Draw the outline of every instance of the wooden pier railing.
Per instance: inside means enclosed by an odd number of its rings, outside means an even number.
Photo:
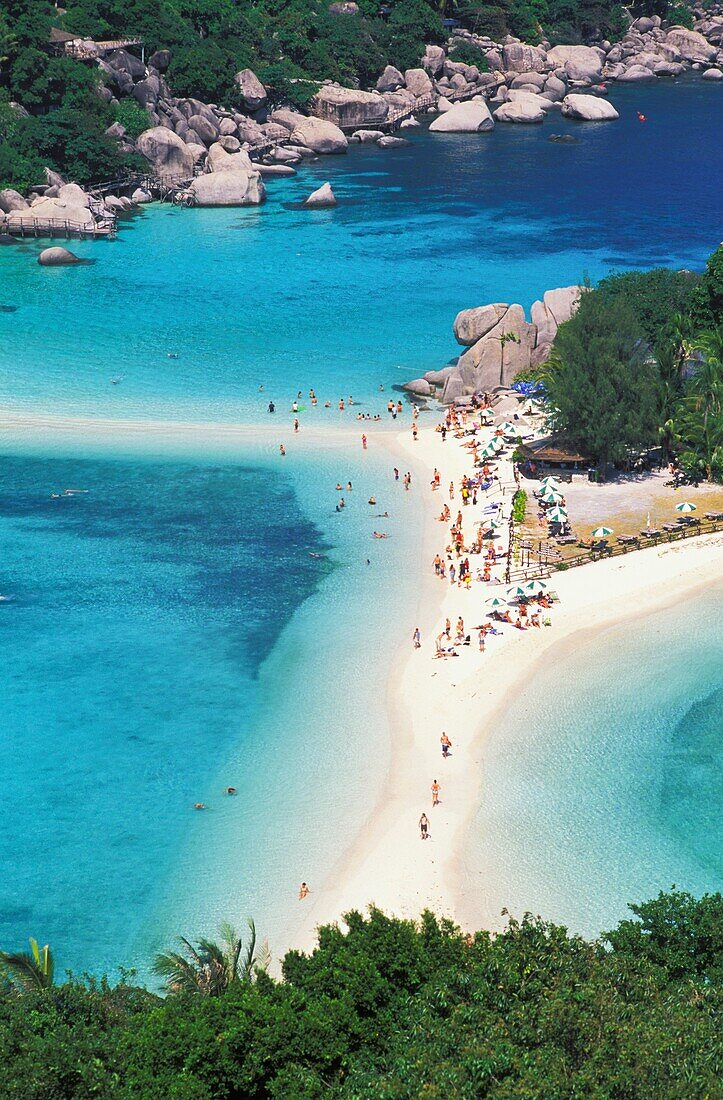
[[[83,223],[77,223],[69,220],[61,221],[53,219],[35,219],[17,223],[11,223],[6,227],[6,232],[14,237],[40,239],[44,238],[81,239],[115,239],[117,232],[115,219],[104,225],[89,226]]]

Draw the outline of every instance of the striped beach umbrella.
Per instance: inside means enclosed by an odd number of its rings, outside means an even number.
[[[494,609],[506,606],[507,601],[497,596],[485,600],[486,605]]]
[[[613,534],[613,530],[608,527],[604,526],[600,526],[592,531],[592,536],[595,538],[603,538]]]
[[[538,579],[534,579],[525,583],[524,588],[529,595],[533,595],[538,594],[546,590],[547,586],[544,582]]]
[[[551,485],[555,487],[561,485],[560,479],[553,475],[548,475],[542,479],[540,484],[544,487]]]
[[[506,422],[500,426],[499,430],[503,431],[505,436],[519,436],[520,434],[519,428],[514,424],[510,422]]]
[[[553,504],[559,504],[563,499],[563,494],[553,488],[548,488],[541,494],[541,500],[546,503]]]
[[[680,513],[691,513],[697,510],[697,506],[689,502],[684,502],[675,506],[675,510]]]
[[[507,594],[510,599],[523,598],[528,597],[529,594],[524,585],[516,585],[508,589]]]
[[[549,522],[558,523],[562,524],[567,522],[568,518],[568,512],[563,508],[558,506],[553,508],[548,512],[546,517]]]

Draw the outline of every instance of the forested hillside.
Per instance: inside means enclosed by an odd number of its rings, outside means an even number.
[[[436,3],[421,0],[361,0],[357,3],[317,3],[312,0],[114,0],[71,0],[66,10],[42,0],[4,0],[0,8],[0,185],[20,188],[43,181],[42,168],[46,164],[82,182],[114,175],[125,155],[103,132],[119,118],[133,136],[147,121],[133,104],[113,102],[98,66],[55,53],[50,47],[51,29],[98,39],[142,37],[147,57],[158,48],[172,51],[166,79],[175,94],[236,107],[240,93],[233,77],[240,69],[252,68],[269,90],[271,103],[305,104],[314,93],[316,81],[331,79],[350,86],[371,87],[388,62],[403,70],[418,65],[425,45],[446,42],[455,24],[498,40],[510,33],[532,44],[544,40],[571,43],[620,37],[628,22],[622,7],[607,0],[464,0]],[[688,11],[661,0],[644,0],[633,12],[673,15],[676,22],[689,21]],[[28,118],[7,107],[13,101],[33,117]],[[460,46],[459,60],[475,63]]]

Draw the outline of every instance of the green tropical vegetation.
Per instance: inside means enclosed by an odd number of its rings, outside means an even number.
[[[723,480],[723,245],[711,255],[704,275],[661,269],[614,274],[583,293],[575,317],[560,327],[549,360],[533,374],[544,382],[551,407],[551,426],[562,433],[600,464],[625,463],[632,456],[661,445],[666,459],[674,459],[692,480]]]
[[[443,19],[500,40],[509,32],[528,41],[579,42],[594,38],[618,39],[627,25],[621,5],[605,0],[387,0],[360,0],[358,13],[339,16],[329,11],[329,0],[176,0],[71,0],[62,8],[46,0],[4,0],[0,12],[0,185],[23,189],[44,181],[42,170],[45,164],[82,183],[114,175],[128,159],[104,133],[113,120],[125,123],[131,107],[107,103],[101,70],[91,63],[55,55],[49,45],[51,28],[97,39],[143,38],[147,57],[160,48],[172,51],[168,79],[174,94],[232,106],[240,105],[234,74],[251,66],[269,89],[272,102],[305,106],[322,80],[331,79],[350,86],[371,87],[387,63],[403,69],[419,65],[425,44],[446,42],[451,31]],[[481,51],[459,39],[450,53],[453,59],[486,68]],[[127,128],[131,137],[138,133],[139,116],[135,111]],[[668,0],[648,0],[659,14],[665,14]],[[32,117],[24,117],[7,105],[18,102]]]
[[[0,1050],[3,1097],[18,1100],[57,1098],[120,1100],[241,1100],[338,1097],[390,1100],[409,1098],[620,1098],[624,1100],[715,1100],[723,1095],[723,1047],[719,1028],[723,985],[723,896],[716,894],[697,899],[677,890],[632,908],[632,917],[591,943],[535,916],[509,920],[504,933],[469,935],[426,912],[418,923],[388,917],[379,911],[348,914],[344,932],[334,925],[319,929],[318,946],[309,956],[293,950],[283,961],[283,980],[274,979],[250,958],[239,949],[239,937],[226,927],[221,945],[201,940],[201,951],[185,940],[179,981],[172,980],[164,997],[124,981],[68,980],[59,985],[0,979]],[[224,980],[207,982],[209,959],[219,963]],[[173,968],[164,962],[158,969],[167,977]]]

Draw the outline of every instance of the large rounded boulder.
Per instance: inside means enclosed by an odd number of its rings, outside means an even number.
[[[458,132],[463,133],[486,132],[494,129],[494,120],[485,101],[481,98],[475,98],[468,101],[455,104],[432,122],[429,128],[430,132],[441,133],[451,133]]]
[[[600,121],[615,120],[619,118],[619,114],[609,101],[591,95],[573,93],[566,96],[562,103],[562,116],[585,121]]]
[[[219,171],[196,177],[189,188],[198,206],[243,206],[260,204],[265,198],[265,189],[259,173],[236,170],[232,171]]]
[[[44,249],[38,256],[38,263],[43,266],[60,266],[77,264],[82,262],[77,256],[63,247],[55,246]]]
[[[603,60],[601,51],[591,47],[580,45],[559,45],[551,49],[547,54],[547,58],[554,68],[564,68],[568,78],[583,83],[595,84],[601,81]]]
[[[379,93],[347,88],[336,85],[326,85],[321,88],[312,101],[312,109],[315,116],[338,127],[359,127],[367,128],[373,124],[378,124],[386,119],[389,109],[388,103]]]
[[[326,182],[307,197],[303,204],[304,208],[329,208],[337,205],[337,201],[329,182]]]
[[[169,176],[185,179],[193,176],[193,156],[183,141],[171,130],[159,126],[147,130],[140,134],[136,143],[138,150],[150,164],[157,176]]]
[[[290,139],[291,143],[305,147],[318,154],[339,154],[346,153],[348,146],[347,138],[339,127],[332,123],[315,117],[308,117],[294,127]]]

